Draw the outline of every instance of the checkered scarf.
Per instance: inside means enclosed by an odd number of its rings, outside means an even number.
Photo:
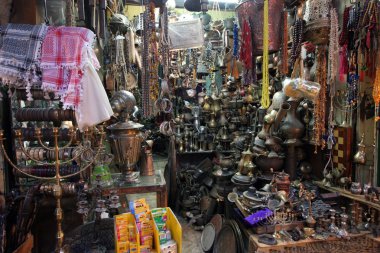
[[[95,34],[86,28],[74,27],[63,27],[50,27],[48,31],[42,47],[41,63],[42,73],[42,87],[44,90],[53,91],[56,95],[60,96],[64,106],[64,108],[76,108],[81,101],[82,86],[81,83],[85,64],[90,59],[96,68],[100,67],[95,55],[92,49],[92,45],[95,39]]]
[[[19,87],[26,87],[28,92],[32,86],[40,81],[39,58],[41,50],[41,46],[47,31],[47,25],[9,24],[8,24],[5,26],[0,26],[0,76],[5,83]],[[31,94],[27,97],[31,100]]]

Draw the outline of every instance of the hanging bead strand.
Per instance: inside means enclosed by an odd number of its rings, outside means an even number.
[[[319,144],[323,151],[325,144],[322,138],[326,131],[325,126],[325,120],[326,98],[327,76],[326,70],[327,72],[326,49],[322,46],[317,47],[317,71],[316,75],[317,81],[320,85],[320,90],[318,98],[315,102],[314,109],[314,118],[315,122],[314,127],[314,134],[315,149],[315,153],[317,153],[317,148]]]
[[[281,72],[283,75],[287,75],[288,73],[288,30],[287,28],[288,24],[287,19],[288,13],[285,9],[283,17],[283,34],[282,41],[283,39],[282,52],[282,65]]]
[[[266,109],[270,106],[269,89],[269,0],[264,0],[264,17],[263,38],[263,55],[262,70],[263,76],[262,85],[262,89],[261,106]]]

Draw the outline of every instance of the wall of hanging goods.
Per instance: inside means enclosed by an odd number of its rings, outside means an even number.
[[[0,252],[202,252],[227,253],[260,252],[380,252],[379,124],[380,82],[380,2],[376,0],[142,0],[5,0],[0,6],[0,159],[2,194],[0,198]]]

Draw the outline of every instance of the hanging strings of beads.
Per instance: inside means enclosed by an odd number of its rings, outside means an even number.
[[[145,8],[144,16],[143,21],[144,32],[143,39],[143,57],[142,55],[143,63],[142,92],[142,97],[143,115],[148,118],[153,112],[153,106],[151,105],[151,101],[156,101],[158,97],[159,90],[158,85],[158,72],[159,64],[158,55],[157,40],[155,28],[155,12],[154,14],[155,7],[154,3],[147,1]]]
[[[372,95],[376,106],[379,106],[380,104],[380,67],[377,67],[376,72],[376,76],[374,82]]]
[[[240,59],[242,62],[245,69],[251,69],[252,67],[252,43],[251,28],[249,22],[246,20],[243,21],[242,34],[242,44],[240,50]]]
[[[263,37],[263,55],[262,70],[263,76],[262,85],[262,89],[261,106],[266,109],[270,106],[269,89],[269,0],[264,0],[264,16]]]
[[[320,145],[323,150],[325,147],[325,143],[322,138],[326,131],[325,126],[325,120],[326,100],[327,78],[327,72],[326,74],[327,69],[326,50],[322,45],[317,48],[317,68],[316,77],[317,81],[320,85],[320,91],[318,97],[315,101],[314,108],[314,121],[315,119],[313,138],[315,142],[315,153],[317,153],[317,146]]]
[[[339,38],[338,29],[339,31],[338,22],[338,16],[335,8],[330,8],[330,38],[329,49],[328,53],[329,61],[328,68],[329,66],[328,74],[329,78],[328,78],[330,102],[330,109],[328,119],[328,128],[327,147],[331,150],[334,144],[334,137],[333,133],[334,125],[334,99],[336,90],[335,83],[337,75],[339,61],[337,56],[336,58],[336,53],[339,52]]]
[[[299,57],[301,52],[302,46],[303,37],[305,25],[303,18],[303,7],[304,3],[302,1],[302,3],[297,9],[296,16],[296,20],[293,26],[292,37],[292,43],[290,59],[290,64],[293,69],[293,74],[295,71],[295,63],[299,61]]]
[[[365,42],[365,47],[361,47],[362,51],[364,49],[366,53],[365,62],[367,72],[367,76],[371,78],[375,78],[376,68],[377,43],[378,30],[377,26],[378,22],[378,10],[377,3],[373,0],[369,5],[368,9],[363,19],[364,24],[362,24],[362,29],[366,29],[363,31],[366,31],[365,38],[363,38],[364,44]]]
[[[287,29],[288,24],[287,20],[288,12],[286,11],[284,11],[283,20],[283,35],[282,39],[283,39],[282,51],[281,56],[282,54],[282,65],[281,72],[283,75],[287,75],[288,73],[288,27]]]
[[[143,34],[142,63],[143,67],[142,68],[142,97],[141,95],[142,101],[142,109],[144,117],[148,117],[151,115],[150,94],[150,73],[149,51],[150,37],[151,33],[149,0],[147,1],[143,15],[142,21],[143,27]]]
[[[245,85],[249,85],[252,81],[252,70],[255,66],[253,65],[252,52],[253,45],[252,44],[252,40],[251,27],[248,21],[249,20],[244,20],[243,23],[241,38],[240,56],[240,60],[243,64],[244,68],[243,75],[243,82]]]
[[[239,43],[239,29],[237,24],[235,22],[233,30],[233,54],[234,58],[237,58],[238,57]]]
[[[330,97],[334,96],[335,92],[335,81],[337,73],[339,61],[338,63],[338,57],[336,57],[336,53],[337,53],[339,49],[338,40],[339,40],[338,35],[339,37],[338,30],[339,30],[338,23],[338,16],[336,10],[333,8],[331,8],[330,13],[330,18],[331,22],[330,26],[330,30],[329,55],[329,68],[328,75],[329,73],[329,78],[328,82],[330,86]]]
[[[302,18],[297,18],[297,19],[295,22],[293,31],[292,36],[292,46],[291,48],[290,63],[293,67],[296,60],[299,56],[301,52],[303,38],[304,26],[304,22]]]
[[[150,97],[151,101],[156,101],[158,98],[159,90],[158,81],[159,83],[158,77],[159,59],[158,55],[157,40],[155,25],[155,5],[152,1],[149,5],[150,36],[149,41],[149,51],[150,63],[149,67],[150,79],[149,77],[150,85]]]
[[[346,7],[343,14],[343,19],[341,32],[339,36],[339,44],[341,48],[339,52],[339,63],[340,61],[339,67],[340,65],[339,71],[339,75],[340,81],[344,81],[344,77],[348,72],[348,62],[347,58],[348,50],[348,24],[349,20],[350,8]]]
[[[163,79],[167,79],[169,74],[169,52],[168,31],[168,11],[166,6],[165,5],[160,9],[162,10],[161,15],[160,21],[161,29],[161,36],[159,42],[160,46],[161,64],[163,68]]]

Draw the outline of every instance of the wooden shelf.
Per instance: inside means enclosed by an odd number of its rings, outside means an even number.
[[[315,181],[313,182],[321,188],[328,191],[337,193],[342,196],[361,203],[366,205],[370,207],[380,211],[380,204],[379,204],[366,200],[364,195],[359,195],[353,194],[349,191],[338,187],[328,187],[324,185],[323,185],[321,181]]]

